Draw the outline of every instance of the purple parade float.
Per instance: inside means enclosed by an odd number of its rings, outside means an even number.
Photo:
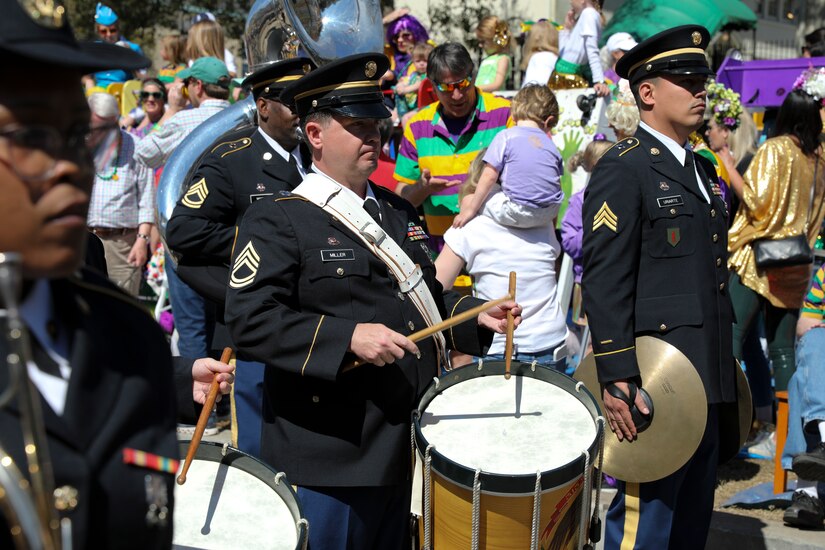
[[[717,72],[716,80],[739,94],[743,105],[751,110],[755,107],[768,108],[778,108],[792,88],[795,81],[803,71],[811,67],[825,67],[825,57],[805,58],[796,58],[780,60],[769,60],[741,61],[728,56],[722,64]]]

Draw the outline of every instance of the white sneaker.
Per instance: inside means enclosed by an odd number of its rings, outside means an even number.
[[[756,458],[759,458],[771,460],[774,458],[776,449],[776,434],[775,431],[761,441],[749,447],[748,450],[749,454]]]
[[[203,435],[206,436],[212,436],[217,434],[220,430],[217,425],[216,417],[216,413],[213,411],[210,415],[205,429]],[[185,438],[193,438],[196,426],[188,424],[178,424],[176,429],[178,437]]]

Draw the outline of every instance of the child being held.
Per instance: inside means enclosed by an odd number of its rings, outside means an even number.
[[[410,62],[412,66],[413,70],[400,78],[398,83],[395,87],[395,91],[397,96],[396,102],[397,114],[401,117],[416,110],[418,101],[418,92],[422,82],[426,77],[428,57],[433,48],[429,43],[423,42],[415,45],[412,50],[412,57]]]
[[[552,224],[563,198],[560,182],[563,171],[563,163],[561,155],[548,134],[558,121],[559,107],[555,95],[545,85],[531,84],[521,89],[511,102],[511,115],[517,125],[500,132],[494,137],[483,157],[484,165],[476,190],[471,199],[464,202],[459,213],[454,220],[453,227],[462,227],[480,212],[492,218],[501,225],[524,228]],[[501,175],[501,191],[490,194],[499,179]]]

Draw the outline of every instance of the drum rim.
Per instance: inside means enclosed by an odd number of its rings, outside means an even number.
[[[308,541],[308,527],[298,495],[287,480],[286,475],[276,470],[256,457],[230,445],[207,441],[201,441],[194,459],[206,460],[234,467],[255,477],[274,490],[281,498],[289,510],[296,525],[297,533],[297,543],[296,550],[305,549]],[[181,456],[186,456],[191,440],[179,440],[179,449]],[[275,479],[279,474],[283,474],[276,483]],[[222,452],[226,445],[226,453]]]
[[[416,452],[423,456],[428,443],[423,434],[420,422],[421,415],[432,400],[446,389],[458,383],[480,377],[504,375],[505,361],[483,361],[479,370],[479,362],[455,369],[432,382],[425,391],[412,415]],[[574,397],[590,412],[596,425],[596,433],[593,441],[587,449],[590,455],[591,465],[595,463],[598,446],[604,427],[596,419],[602,415],[596,400],[583,384],[564,374],[544,366],[523,362],[513,361],[511,367],[512,376],[525,376],[548,382],[568,391]],[[518,495],[533,494],[535,489],[536,474],[499,474],[481,471],[480,476],[482,493]],[[471,490],[473,486],[475,471],[448,458],[435,448],[430,452],[432,469],[452,482]],[[541,473],[541,490],[544,491],[560,487],[573,481],[583,473],[585,462],[584,455],[556,468]]]

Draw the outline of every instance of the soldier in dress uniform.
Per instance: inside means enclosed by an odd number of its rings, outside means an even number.
[[[291,190],[302,181],[309,158],[308,152],[301,152],[298,119],[278,98],[284,88],[314,68],[314,63],[305,57],[276,62],[254,72],[245,79],[243,86],[252,91],[258,114],[258,127],[236,131],[224,136],[203,159],[184,194],[174,210],[167,227],[167,245],[180,256],[177,273],[184,282],[217,305],[216,333],[213,339],[213,347],[219,349],[230,344],[222,320],[228,275],[228,268],[237,225],[247,208],[257,200]],[[236,359],[237,377],[233,389],[235,421],[233,428],[238,448],[257,457],[260,452],[261,407],[263,388],[263,364],[250,360],[240,353]]]
[[[729,453],[720,443],[738,445],[738,434],[719,434],[736,399],[735,364],[732,354],[732,313],[727,285],[727,212],[712,164],[690,150],[688,135],[702,124],[706,101],[705,82],[710,72],[704,53],[710,39],[706,28],[691,25],[670,29],[641,42],[619,61],[616,72],[629,80],[642,117],[636,135],[618,142],[600,159],[586,191],[583,213],[584,235],[583,299],[591,331],[599,381],[604,387],[605,413],[617,438],[634,440],[636,433],[627,402],[612,395],[630,395],[629,384],[641,385],[634,344],[637,336],[653,335],[682,350],[699,373],[709,402],[704,438],[692,458],[674,474],[653,483],[622,483],[608,513],[605,548],[704,548],[711,516],[718,458]],[[632,405],[648,413],[640,393]],[[675,445],[680,435],[673,433]]]
[[[83,74],[106,69],[135,70],[149,65],[149,60],[127,49],[108,44],[77,44],[69,26],[67,10],[61,1],[41,2],[34,0],[0,0],[0,77],[4,83],[0,90],[0,252],[19,253],[23,281],[19,311],[28,333],[33,360],[27,364],[29,376],[37,392],[34,400],[40,404],[47,449],[39,448],[42,457],[48,450],[56,491],[46,495],[48,506],[56,508],[57,517],[70,520],[72,548],[171,548],[174,477],[179,451],[175,432],[176,396],[193,417],[195,397],[203,403],[203,385],[219,370],[224,391],[228,391],[230,367],[209,359],[177,364],[174,373],[168,345],[157,324],[138,303],[93,271],[79,268],[87,238],[86,217],[95,172],[87,143],[105,143],[119,131],[116,125],[89,128],[90,117],[80,80]],[[0,408],[0,445],[26,477],[28,473],[18,392]],[[0,319],[0,387],[5,391],[15,386],[5,362],[11,353],[21,353],[7,337],[9,315],[6,310]],[[0,517],[0,548],[11,548],[20,528],[12,515]]]
[[[398,549],[407,546],[410,491],[410,414],[427,385],[439,372],[440,336],[413,343],[406,337],[426,326],[425,315],[418,307],[419,292],[429,296],[443,319],[480,304],[479,300],[441,291],[416,211],[407,201],[367,180],[375,169],[381,145],[377,120],[389,117],[378,82],[389,66],[382,54],[359,54],[337,60],[310,73],[281,93],[283,102],[293,101],[313,156],[312,172],[294,194],[258,201],[244,215],[235,248],[226,305],[227,324],[237,348],[266,364],[262,456],[298,487],[298,494],[310,525],[310,547],[329,549],[362,548]],[[442,333],[448,347],[483,356],[494,331],[504,331],[507,310],[520,317],[521,308],[512,301]],[[416,269],[402,286],[389,272],[388,267],[360,237],[362,230],[374,237],[375,246],[394,246]],[[317,184],[335,189],[326,205],[343,199],[357,208],[333,215],[298,193]],[[360,216],[356,230],[349,230],[354,215]],[[361,363],[354,369],[347,368],[355,359]]]

